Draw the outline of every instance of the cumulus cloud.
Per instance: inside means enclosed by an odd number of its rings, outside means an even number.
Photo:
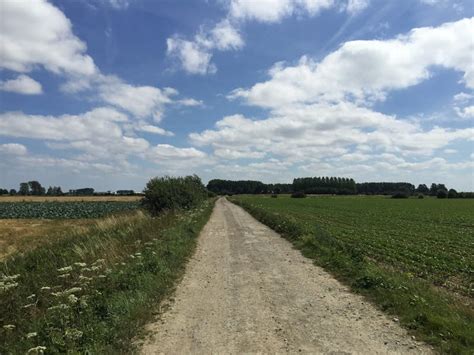
[[[18,156],[26,155],[27,153],[27,149],[24,145],[15,143],[8,143],[4,144],[0,144],[0,152],[5,155]]]
[[[63,73],[80,76],[87,75],[93,75],[97,70],[91,57],[86,54],[86,45],[72,33],[72,24],[59,9],[44,0],[36,0],[32,3],[27,1],[4,0],[1,5],[2,17],[0,24],[0,42],[2,46],[0,53],[0,67],[6,69],[18,72],[28,72],[39,66],[58,74]]]
[[[391,40],[362,40],[346,42],[337,50],[331,53],[318,63],[305,56],[294,66],[289,66],[279,63],[269,71],[270,80],[255,85],[249,89],[235,89],[229,97],[245,99],[248,103],[264,107],[283,106],[292,103],[301,103],[350,99],[358,101],[370,101],[384,99],[387,91],[406,88],[417,84],[431,76],[431,68],[436,66],[463,72],[463,83],[470,88],[474,88],[474,68],[472,64],[472,54],[474,50],[474,43],[471,39],[474,35],[474,18],[444,24],[438,27],[417,28],[404,35]]]
[[[290,16],[295,15],[315,16],[323,10],[338,6],[349,13],[354,14],[359,12],[369,5],[369,0],[265,0],[254,1],[242,0],[231,0],[228,4],[228,11],[227,16],[210,28],[200,28],[192,39],[186,39],[179,35],[175,35],[167,39],[167,56],[177,60],[180,67],[187,72],[193,74],[213,74],[218,70],[212,62],[213,51],[218,50],[222,51],[235,50],[242,48],[245,44],[240,30],[246,22],[251,21],[266,23],[277,23]]]
[[[42,93],[42,85],[30,77],[22,74],[14,79],[4,81],[0,81],[0,90],[22,94],[29,95],[36,95]]]
[[[174,133],[166,130],[160,127],[152,125],[144,124],[138,124],[135,129],[138,131],[144,132],[161,135],[166,136],[174,136]]]

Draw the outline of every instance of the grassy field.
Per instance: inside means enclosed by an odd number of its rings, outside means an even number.
[[[64,236],[79,233],[83,233],[89,228],[95,224],[95,220],[87,219],[57,219],[53,220],[43,219],[0,219],[0,261],[4,259],[8,256],[18,252],[25,253],[37,247],[46,242],[63,238]]]
[[[209,199],[190,211],[167,213],[153,218],[139,211],[108,217],[95,221],[89,220],[91,225],[81,233],[64,233],[62,238],[48,238],[39,246],[23,254],[15,253],[0,262],[0,354],[25,353],[29,350],[40,352],[45,349],[47,353],[129,353],[133,345],[132,341],[146,321],[153,317],[151,310],[171,291],[175,282],[184,269],[185,262],[194,249],[197,235],[208,219],[212,210],[213,202]]]
[[[312,197],[304,199],[293,199],[286,197],[273,198],[258,196],[239,196],[231,199],[246,209],[257,218],[290,239],[306,255],[347,283],[356,291],[364,294],[388,312],[398,316],[402,324],[418,336],[446,352],[470,352],[474,347],[474,314],[472,310],[474,290],[474,200],[403,199],[399,200],[381,197]]]

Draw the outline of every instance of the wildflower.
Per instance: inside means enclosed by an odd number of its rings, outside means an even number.
[[[37,332],[30,332],[32,333],[27,333],[26,338],[29,339],[37,336],[38,335]]]
[[[97,276],[100,278],[102,278],[102,279],[107,277],[108,276],[102,274]]]
[[[68,272],[67,274],[63,274],[58,276],[58,278],[66,278],[70,276],[70,275]]]
[[[123,266],[125,266],[127,264],[124,262],[119,263]]]
[[[16,328],[16,326],[12,324],[6,324],[8,325],[4,325],[3,328],[6,330],[12,330]]]
[[[84,308],[87,307],[88,307],[87,298],[87,296],[84,296],[80,298],[80,306]]]
[[[44,352],[47,348],[44,346],[36,346],[38,347],[31,348],[26,352],[29,354],[43,354]]]
[[[100,259],[96,260],[93,264],[94,265],[99,264],[103,264],[105,263],[105,259]]]
[[[26,298],[29,300],[31,300],[35,298],[37,296],[34,294],[32,294]]]
[[[42,286],[40,290],[43,291],[47,291],[51,290],[51,287],[45,286],[43,288]]]
[[[64,310],[69,308],[70,307],[65,304],[58,304],[60,305],[53,306],[48,308],[48,310],[54,310],[58,309],[60,310]]]
[[[82,291],[82,288],[80,287],[75,287],[71,288],[67,290],[63,291],[64,296],[65,295],[68,295]]]
[[[84,268],[83,267],[81,271],[83,272],[86,271],[92,271],[91,268],[85,267]]]
[[[83,332],[77,329],[71,328],[73,329],[67,329],[65,333],[66,338],[75,340],[81,338],[83,334]]]
[[[17,280],[20,276],[20,274],[15,274],[17,275],[13,275],[9,276],[5,275],[1,278],[5,281],[13,281]]]
[[[0,285],[0,290],[5,291],[10,290],[8,289],[14,288],[18,286],[18,283],[14,282],[14,283],[5,284],[1,286]]]
[[[22,308],[27,309],[32,307],[35,306],[35,303],[29,303],[31,304],[27,304],[23,306],[22,307]]]
[[[112,273],[112,270],[109,268],[108,267],[105,271],[106,274],[108,274]]]
[[[87,282],[92,281],[93,279],[92,277],[88,277],[81,275],[80,274],[79,279],[80,281]]]
[[[72,269],[72,266],[68,266],[61,268],[57,269],[58,272],[63,273],[69,272],[72,271],[73,267]]]
[[[80,300],[73,294],[71,294],[68,296],[68,300],[70,304],[75,304]]]
[[[77,262],[73,264],[75,265],[75,266],[83,268],[87,266],[87,264],[82,262]]]
[[[93,271],[101,270],[100,269],[100,267],[96,266],[94,266],[90,269]]]

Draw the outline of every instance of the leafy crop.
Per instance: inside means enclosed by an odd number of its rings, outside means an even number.
[[[58,219],[99,218],[113,213],[129,211],[139,208],[139,201],[116,202],[118,201],[88,202],[75,201],[73,202],[0,202],[0,218],[29,218]]]

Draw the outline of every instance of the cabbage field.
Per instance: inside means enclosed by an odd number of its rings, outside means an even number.
[[[72,202],[0,202],[0,219],[25,218],[56,219],[71,219],[98,218],[115,213],[136,210],[140,205],[140,201],[98,201],[90,202],[74,201]]]

